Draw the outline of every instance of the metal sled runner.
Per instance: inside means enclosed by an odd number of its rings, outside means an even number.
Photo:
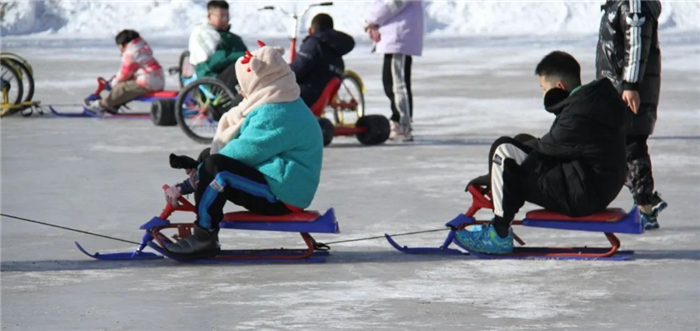
[[[627,213],[618,208],[612,208],[590,216],[573,218],[553,212],[544,210],[536,210],[527,213],[525,219],[513,221],[512,225],[575,231],[602,232],[610,243],[610,247],[515,247],[513,253],[505,255],[494,255],[475,252],[463,247],[455,238],[455,232],[469,226],[490,223],[491,221],[475,220],[474,215],[481,209],[493,209],[493,205],[489,194],[479,187],[472,185],[467,188],[473,198],[472,204],[466,213],[458,216],[446,224],[449,232],[442,246],[437,248],[400,246],[390,235],[385,234],[386,239],[395,249],[408,254],[425,254],[468,255],[483,259],[571,259],[594,260],[629,260],[634,252],[619,250],[621,244],[615,233],[636,234],[642,234],[644,230],[638,208],[634,207]],[[526,244],[518,236],[513,237],[521,246]],[[453,243],[466,251],[448,247]]]
[[[142,260],[159,259],[165,257],[182,262],[212,263],[291,262],[325,262],[325,257],[329,255],[328,247],[315,241],[310,233],[339,233],[339,228],[332,208],[322,215],[315,211],[301,211],[279,216],[269,216],[253,214],[248,212],[239,212],[227,213],[219,225],[221,229],[230,229],[283,232],[295,232],[300,234],[307,247],[299,249],[221,250],[216,257],[207,259],[186,260],[171,254],[165,249],[166,245],[173,242],[161,231],[169,229],[177,230],[176,238],[183,238],[192,235],[193,223],[172,223],[167,219],[176,211],[195,212],[195,207],[187,200],[181,197],[179,207],[173,207],[168,204],[158,217],[154,217],[139,228],[145,231],[140,244],[134,252],[127,252],[101,254],[99,253],[91,254],[76,242],[78,249],[86,255],[99,260]],[[157,253],[143,251],[147,246]],[[168,189],[166,184],[162,189]]]

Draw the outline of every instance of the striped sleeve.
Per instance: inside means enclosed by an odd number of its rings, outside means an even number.
[[[651,45],[653,23],[651,18],[646,16],[643,9],[644,4],[642,0],[629,0],[626,5],[621,6],[622,16],[625,19],[621,19],[622,27],[625,34],[625,55],[623,77],[624,84],[626,90],[636,90],[638,84],[642,81],[644,74],[648,56]]]
[[[624,80],[630,83],[636,83],[638,79],[641,50],[642,49],[641,40],[641,27],[634,20],[638,21],[641,13],[640,7],[641,5],[640,0],[630,0],[629,10],[630,14],[626,17],[626,22],[628,26],[628,32],[629,55],[627,59],[627,63],[624,74]]]

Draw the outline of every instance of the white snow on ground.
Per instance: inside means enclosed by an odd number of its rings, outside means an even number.
[[[98,0],[76,1],[37,0],[33,1],[4,1],[5,14],[0,27],[3,36],[29,35],[74,38],[106,38],[114,36],[119,30],[127,28],[136,29],[147,37],[187,35],[194,24],[202,22],[206,14],[206,0],[140,1],[130,0],[114,1]],[[529,1],[525,0],[503,1],[454,1],[425,1],[425,25],[427,33],[432,36],[519,35],[573,34],[593,34],[597,32],[600,16],[600,5],[605,1]],[[257,8],[272,4],[293,11],[300,11],[312,1],[282,1],[257,0],[253,1],[230,1],[233,31],[243,35],[272,36],[285,36],[289,31],[289,25],[280,13],[259,12]],[[313,9],[300,26],[302,32],[316,12],[329,12],[335,19],[337,28],[355,35],[363,35],[364,16],[372,1],[336,1],[334,6]],[[660,25],[661,30],[680,31],[700,31],[700,3],[696,1],[664,1]]]

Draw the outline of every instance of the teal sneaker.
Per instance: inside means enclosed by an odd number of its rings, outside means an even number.
[[[641,215],[641,220],[645,230],[654,230],[660,228],[658,221],[658,215],[653,210],[651,214],[646,214],[642,212],[640,213]]]
[[[663,201],[651,209],[653,210],[650,214],[646,214],[640,211],[642,223],[644,226],[645,230],[653,230],[661,228],[658,222],[658,214],[662,211],[667,207],[667,202]]]
[[[653,230],[661,228],[658,222],[658,216],[669,204],[663,200],[658,192],[654,192],[651,203],[653,207],[651,214],[646,214],[640,211],[642,223],[646,231],[647,230]]]
[[[500,238],[492,224],[485,224],[485,225],[473,227],[472,229],[466,230],[461,230],[456,232],[455,237],[459,243],[468,249],[476,252],[488,254],[509,254],[513,252],[513,233],[510,229],[507,238]]]

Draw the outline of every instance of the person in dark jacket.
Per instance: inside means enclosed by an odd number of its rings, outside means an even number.
[[[624,0],[606,1],[602,8],[603,12],[596,55],[596,71],[598,79],[607,78],[614,84],[634,115],[627,132],[627,150],[628,176],[626,184],[630,189],[634,200],[642,212],[642,218],[647,230],[659,228],[657,214],[666,205],[655,191],[651,160],[648,152],[647,139],[653,133],[657,116],[661,79],[661,57],[658,36],[658,18],[661,12],[661,5],[659,1]]]
[[[345,33],[334,30],[333,19],[328,14],[317,14],[312,20],[311,25],[308,31],[308,37],[304,39],[303,43],[291,65],[301,90],[301,97],[309,108],[317,101],[325,87],[332,78],[342,76],[344,72],[344,62],[342,57],[353,49],[355,45],[354,39]]]
[[[625,158],[625,129],[627,113],[626,107],[612,83],[605,79],[581,85],[579,64],[571,55],[557,50],[544,57],[536,69],[544,94],[545,109],[556,116],[549,132],[539,139],[529,138],[525,135],[519,135],[517,139],[506,137],[499,138],[492,146],[489,157],[490,185],[495,216],[493,223],[471,231],[459,231],[456,235],[457,240],[468,248],[478,252],[494,254],[507,254],[513,252],[513,235],[509,225],[526,200],[550,210],[572,217],[586,216],[604,210],[615,198],[623,186],[627,170]]]

